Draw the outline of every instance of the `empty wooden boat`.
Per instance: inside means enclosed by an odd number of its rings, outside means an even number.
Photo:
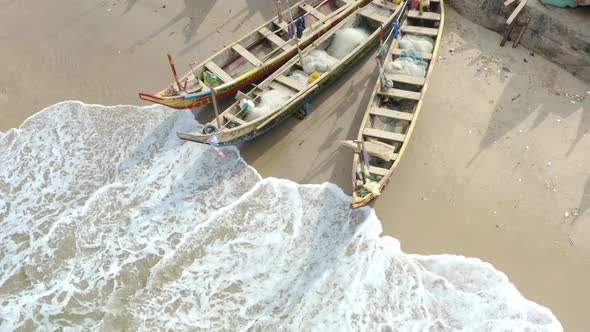
[[[355,12],[295,57],[247,94],[239,92],[237,96],[238,101],[205,126],[198,132],[178,134],[180,138],[193,141],[218,145],[235,145],[251,140],[266,132],[303,108],[305,103],[323,87],[331,83],[356,61],[379,42],[382,27],[385,31],[391,28],[393,22],[399,15],[401,6],[394,5],[391,1],[376,0]]]
[[[291,7],[290,13],[286,11],[255,30],[194,67],[187,74],[180,78],[176,78],[176,71],[169,55],[169,59],[174,72],[175,82],[156,94],[144,93],[139,93],[140,99],[178,109],[184,109],[204,106],[211,103],[211,95],[210,86],[214,88],[217,99],[229,96],[253,82],[260,81],[293,57],[297,52],[297,43],[294,39],[290,38],[288,17],[292,16],[295,21],[303,19],[306,27],[299,41],[299,48],[304,48],[353,12],[360,6],[364,5],[371,0],[304,0]]]
[[[343,142],[345,145],[355,149],[352,168],[353,208],[364,206],[381,195],[406,150],[420,112],[437,57],[442,35],[444,20],[444,8],[443,0],[430,0],[429,6],[424,8],[422,14],[419,8],[410,9],[401,16],[403,21],[399,34],[393,41],[388,51],[378,80],[359,130],[356,140]]]

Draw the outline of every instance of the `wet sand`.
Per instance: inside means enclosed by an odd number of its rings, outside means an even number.
[[[585,94],[589,86],[538,55],[531,56],[525,48],[498,47],[500,36],[477,26],[457,15],[449,8],[443,47],[414,137],[395,177],[375,207],[386,234],[400,239],[404,251],[423,254],[451,253],[481,258],[507,274],[524,296],[551,309],[562,323],[566,331],[584,331],[590,320],[585,315],[590,292],[586,277],[590,274],[590,245],[586,240],[590,235],[590,155],[590,96],[585,102],[573,104],[563,93]],[[232,6],[211,0],[193,1],[88,1],[58,0],[47,3],[8,0],[0,2],[0,39],[3,44],[0,60],[5,66],[0,73],[0,131],[16,127],[26,118],[44,107],[63,100],[73,99],[102,104],[143,104],[137,97],[138,90],[155,91],[172,80],[164,53],[171,50],[181,73],[188,68],[182,64],[206,57],[271,17],[273,8],[261,0],[233,0]],[[351,152],[339,146],[338,141],[355,137],[376,75],[374,62],[371,54],[312,102],[314,112],[304,121],[292,119],[263,138],[241,147],[243,157],[264,176],[286,178],[302,183],[334,182],[350,194]],[[17,29],[24,21],[27,28]]]

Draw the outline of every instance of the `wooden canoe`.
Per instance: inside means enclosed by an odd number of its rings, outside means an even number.
[[[289,38],[288,23],[277,16],[245,36],[194,67],[185,75],[158,93],[139,93],[139,97],[144,100],[177,109],[186,109],[204,106],[211,103],[211,91],[204,82],[206,75],[216,77],[210,82],[214,89],[218,100],[231,95],[250,84],[261,80],[270,74],[297,54],[297,45],[295,41]],[[356,10],[360,6],[364,5],[371,0],[304,0],[291,7],[291,12],[295,20],[303,16],[307,25],[298,46],[303,49]],[[289,17],[288,11],[284,11],[283,18]]]
[[[305,103],[323,87],[330,84],[355,62],[359,59],[378,43],[382,27],[386,31],[391,28],[392,24],[399,15],[402,6],[398,6],[388,1],[377,0],[359,9],[311,45],[302,51],[301,57],[296,56],[259,85],[247,94],[239,93],[237,97],[238,101],[228,108],[215,119],[203,127],[201,131],[190,133],[178,133],[179,138],[202,143],[210,143],[213,136],[213,144],[221,146],[239,144],[254,139],[282,122],[295,113],[303,108]],[[366,34],[357,46],[342,52],[335,51],[338,47],[330,48],[338,33],[346,29],[361,27]],[[259,108],[265,93],[282,93],[285,100],[272,106],[270,110],[262,115],[252,118],[254,113],[246,109],[241,105],[244,100],[250,100]],[[308,64],[310,57],[324,51],[329,54],[333,62],[331,66],[321,73],[316,70],[315,80],[310,80],[310,74],[313,70],[302,63],[301,58]]]
[[[354,155],[352,167],[352,192],[353,198],[352,207],[357,208],[368,204],[379,196],[386,186],[402,157],[407,147],[420,113],[436,60],[442,36],[444,21],[444,5],[443,0],[430,0],[430,6],[421,15],[418,9],[408,9],[407,13],[402,14],[403,21],[398,38],[394,38],[386,56],[385,64],[408,54],[417,55],[425,62],[427,68],[425,77],[413,76],[402,74],[384,74],[388,86],[382,85],[382,77],[378,79],[360,127],[358,135],[355,141],[349,141],[346,145],[354,148]],[[430,36],[434,44],[432,53],[427,52],[408,53],[408,49],[401,49],[400,41],[403,37],[409,35]]]

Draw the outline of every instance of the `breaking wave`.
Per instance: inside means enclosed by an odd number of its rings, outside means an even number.
[[[174,133],[198,129],[190,111],[171,111],[158,106],[147,107],[87,105],[79,102],[63,102],[46,109],[27,120],[19,129],[12,129],[0,137],[0,330],[204,330],[431,331],[562,331],[562,327],[551,311],[523,298],[503,273],[477,259],[449,255],[423,256],[403,253],[397,240],[380,236],[382,227],[372,208],[349,210],[349,197],[333,184],[304,185],[273,178],[264,179],[241,159],[236,148],[223,149],[227,157],[222,159],[209,147],[180,141]]]

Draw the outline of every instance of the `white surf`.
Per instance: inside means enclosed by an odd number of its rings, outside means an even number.
[[[0,330],[193,330],[438,331],[562,331],[561,325],[550,310],[525,299],[509,281],[505,275],[481,260],[450,255],[424,256],[403,253],[397,240],[381,236],[381,225],[372,209],[349,210],[349,198],[335,185],[302,185],[279,179],[264,179],[241,159],[236,148],[223,149],[227,157],[222,159],[210,147],[180,141],[174,133],[197,129],[190,111],[171,111],[162,107],[100,106],[65,101],[44,110],[27,120],[19,129],[8,131],[0,140]]]

